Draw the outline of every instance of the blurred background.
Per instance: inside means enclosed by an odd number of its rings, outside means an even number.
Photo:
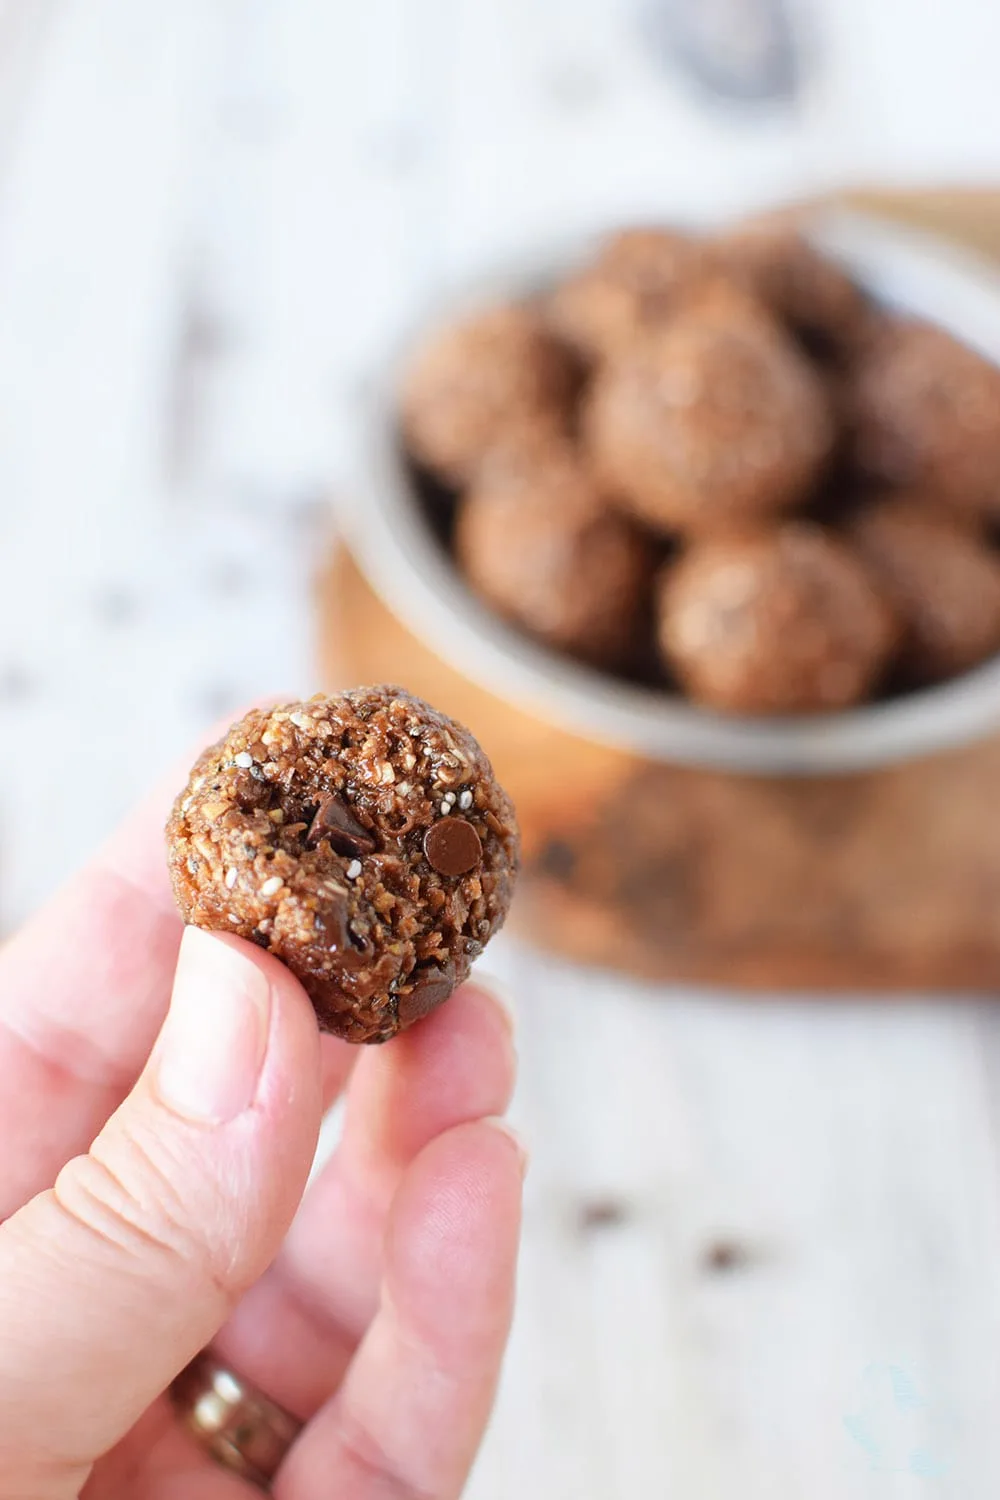
[[[210,722],[263,692],[304,693],[318,687],[312,586],[332,543],[332,496],[349,483],[352,418],[386,344],[421,306],[473,269],[538,243],[641,217],[711,220],[777,202],[859,190],[986,245],[1000,222],[1000,9],[980,0],[456,0],[0,0],[0,918],[6,932],[38,904]],[[542,957],[503,938],[484,963],[513,985],[521,1024],[523,1080],[515,1113],[534,1146],[519,1317],[496,1420],[470,1496],[605,1497],[987,1497],[1000,1485],[995,1416],[1000,1398],[1000,1205],[997,1194],[1000,1034],[989,1004],[965,999],[821,1002],[659,989]]]

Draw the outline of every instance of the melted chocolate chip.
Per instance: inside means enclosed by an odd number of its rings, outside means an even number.
[[[331,894],[316,908],[316,925],[323,933],[326,946],[341,952],[349,946],[348,913],[347,897]]]
[[[236,775],[234,782],[235,799],[241,811],[247,813],[270,807],[272,796],[270,784],[257,778],[252,774],[256,767],[251,770],[240,770]]]
[[[326,794],[320,802],[306,835],[307,846],[314,847],[324,838],[328,840],[333,850],[344,856],[357,857],[374,851],[376,843],[369,830],[360,823],[347,803],[334,794]]]
[[[473,826],[463,818],[447,816],[434,823],[427,831],[423,843],[424,852],[431,866],[440,874],[454,876],[464,874],[478,867],[482,861],[483,853],[481,841]]]
[[[454,973],[450,968],[442,969],[435,965],[414,972],[412,989],[399,993],[397,1007],[399,1023],[404,1026],[424,1017],[450,996],[454,987]]]

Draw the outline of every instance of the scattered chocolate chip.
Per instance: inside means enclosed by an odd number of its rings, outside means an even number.
[[[482,861],[483,853],[481,841],[473,826],[463,818],[447,816],[440,819],[427,830],[423,842],[424,852],[431,866],[440,874],[451,876],[462,875],[478,867]]]
[[[611,1198],[602,1198],[583,1202],[579,1207],[578,1218],[579,1228],[584,1232],[617,1227],[626,1222],[630,1216],[628,1209],[622,1201]]]
[[[414,972],[412,988],[407,992],[401,991],[398,996],[398,1017],[401,1025],[407,1025],[427,1015],[451,995],[455,980],[454,972],[434,965]]]
[[[334,794],[327,794],[321,801],[313,818],[306,836],[306,844],[314,848],[323,838],[327,839],[334,850],[341,855],[355,858],[374,851],[377,843],[369,831],[358,820],[347,803]]]
[[[708,1244],[703,1251],[701,1258],[702,1270],[711,1273],[728,1273],[746,1268],[753,1257],[745,1246],[736,1241],[721,1239]]]

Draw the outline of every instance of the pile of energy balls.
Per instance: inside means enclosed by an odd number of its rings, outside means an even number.
[[[717,710],[753,715],[817,713],[904,692],[960,674],[1000,649],[1000,559],[989,534],[1000,518],[1000,369],[938,326],[879,307],[785,217],[769,215],[706,239],[662,228],[629,228],[610,237],[593,260],[537,299],[488,308],[432,334],[412,358],[399,395],[405,444],[419,475],[445,497],[449,543],[469,585],[492,609],[548,647],[604,671],[676,692]]]

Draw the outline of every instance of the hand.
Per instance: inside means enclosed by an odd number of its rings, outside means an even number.
[[[499,1121],[513,1089],[515,1062],[506,1012],[484,989],[469,985],[432,1016],[383,1048],[357,1049],[318,1035],[310,1004],[290,972],[251,944],[182,927],[169,894],[162,847],[163,801],[134,816],[99,857],[0,953],[0,1500],[147,1500],[229,1500],[258,1493],[217,1465],[179,1423],[164,1392],[181,1369],[209,1342],[222,1361],[306,1424],[272,1485],[280,1500],[376,1500],[459,1496],[488,1417],[510,1323],[524,1156]],[[302,1200],[324,1106],[347,1088],[342,1143]]]

